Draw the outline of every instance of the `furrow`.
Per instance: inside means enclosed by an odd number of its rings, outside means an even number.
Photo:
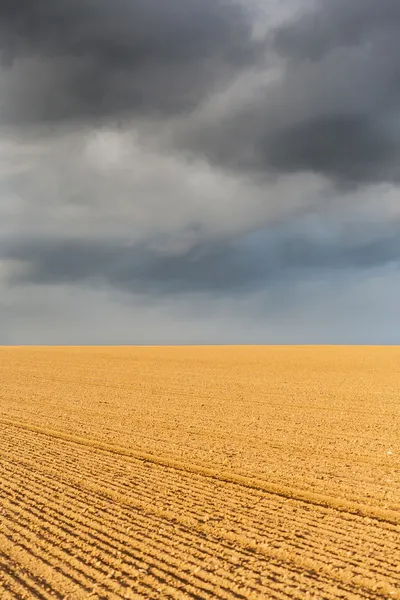
[[[304,543],[295,545],[285,541],[278,543],[272,538],[269,543],[272,547],[276,547],[281,549],[286,548],[287,551],[293,551],[300,552],[303,554],[311,554],[322,563],[330,564],[329,555],[334,556],[335,552],[335,547],[330,548],[325,544],[325,554],[317,548]],[[257,537],[255,531],[248,529],[241,532],[242,534],[251,535],[252,539],[261,543],[265,543],[265,534]],[[358,572],[360,574],[368,575],[368,569],[360,568],[360,564],[354,563],[353,566]],[[350,560],[347,561],[347,563],[342,561],[335,565],[337,567],[349,566]],[[379,573],[379,563],[376,563],[370,566],[377,567],[377,573],[383,577],[384,573]],[[390,569],[386,568],[386,579],[391,581],[390,574]],[[353,546],[352,551],[353,556],[355,551]]]
[[[28,546],[17,540],[12,534],[0,532],[0,551],[7,555],[12,563],[21,565],[23,570],[29,572],[31,580],[29,584],[32,589],[35,598],[40,598],[40,600],[46,600],[54,597],[51,591],[46,591],[49,585],[57,590],[61,590],[64,595],[60,597],[65,597],[65,594],[74,594],[77,600],[83,600],[87,596],[88,590],[82,590],[56,569],[52,568],[44,556],[41,556],[35,547]]]
[[[97,583],[99,574],[105,579],[107,572],[93,569],[83,558],[83,552],[78,559],[67,552],[61,551],[58,547],[57,537],[53,534],[55,541],[51,542],[51,534],[40,520],[36,518],[33,511],[29,510],[24,518],[17,510],[14,514],[17,519],[9,520],[4,527],[4,535],[18,547],[30,552],[37,560],[43,563],[42,567],[58,574],[59,578],[58,584],[65,582],[61,589],[70,588],[75,594],[77,590],[84,590],[86,594],[90,593],[93,587]],[[109,594],[113,592],[112,586],[108,584],[102,585],[103,590]],[[12,515],[12,502],[3,502],[10,509]]]
[[[49,597],[46,593],[50,593],[52,598],[56,598],[60,599],[63,597],[47,583],[44,584],[42,579],[36,577],[20,564],[13,560],[0,549],[0,591],[4,590],[4,597],[7,593],[10,598],[16,598],[19,600],[29,600],[33,597],[43,600]],[[0,537],[0,548],[2,546]],[[43,586],[45,592],[43,595]]]
[[[227,511],[231,508],[231,513],[236,515],[240,512],[241,518],[250,518],[254,521],[257,513],[254,509],[247,511],[244,506],[263,502],[261,515],[263,520],[271,516],[275,529],[277,525],[276,520],[277,509],[280,513],[291,508],[292,514],[288,515],[292,521],[294,517],[301,525],[301,513],[307,517],[305,521],[309,533],[313,525],[320,537],[322,529],[326,530],[328,535],[346,534],[358,526],[357,538],[365,528],[364,518],[355,519],[354,514],[348,522],[344,513],[340,514],[340,520],[336,518],[334,524],[330,529],[327,525],[329,509],[320,508],[316,518],[310,511],[301,510],[294,514],[294,507],[300,503],[269,496],[271,500],[275,500],[273,508],[264,502],[268,497],[260,491],[243,489],[229,494],[229,498],[225,500],[223,487],[216,487],[210,480],[195,481],[199,478],[188,480],[182,474],[180,479],[176,480],[168,471],[168,481],[174,484],[169,496],[180,511],[178,493],[187,498],[189,487],[191,497],[203,507],[206,501],[207,507],[214,509],[223,504]],[[138,488],[138,482],[142,482],[143,470],[137,469],[134,475],[129,472],[130,480],[122,483],[118,481],[118,473],[123,466],[114,464],[115,475],[112,481],[112,470],[110,465],[109,480],[105,479],[103,457],[98,457],[99,461],[97,468],[87,468],[83,460],[79,465],[79,471],[93,478],[98,477],[119,492],[132,494],[139,493],[142,497],[145,493],[150,499],[154,498],[154,492],[158,492],[157,496],[159,501],[162,492],[160,488],[160,478],[166,475],[162,473],[153,474],[151,469],[146,470],[146,487]],[[371,542],[375,528],[378,545],[382,538],[382,526],[391,529],[397,534],[399,530],[396,526],[381,523],[378,528],[369,526],[369,538]],[[73,472],[78,468],[77,457],[73,461],[63,460],[63,465],[69,465]],[[52,467],[53,463],[49,461],[42,455],[40,460]],[[62,456],[58,454],[57,459],[62,460]],[[38,453],[36,460],[41,457]],[[30,458],[34,463],[34,457]],[[321,516],[325,519],[321,522]]]
[[[32,547],[36,548],[34,554],[38,559],[46,562],[49,570],[57,572],[72,580],[76,587],[71,598],[75,598],[77,592],[84,594],[84,598],[88,597],[95,589],[100,593],[106,593],[109,599],[125,597],[125,593],[131,589],[140,588],[146,598],[150,591],[156,592],[158,587],[164,582],[160,576],[150,584],[148,579],[147,583],[139,580],[142,572],[146,572],[148,564],[144,563],[139,567],[135,578],[133,573],[128,573],[121,569],[120,561],[109,554],[101,554],[93,539],[90,546],[86,541],[75,546],[71,540],[82,539],[81,536],[74,535],[73,530],[68,530],[62,523],[57,523],[57,518],[52,522],[47,519],[38,517],[34,510],[30,509],[24,517],[20,512],[15,512],[16,520],[9,523],[9,531],[8,538],[12,540],[16,547],[21,547],[29,552]],[[111,578],[116,573],[127,581],[122,584]],[[60,540],[70,547],[69,551],[59,550]],[[93,552],[92,563],[88,560],[89,550]],[[65,571],[70,567],[70,572]]]
[[[334,560],[336,567],[351,566],[358,571],[359,575],[368,575],[370,571],[379,576],[383,576],[392,583],[396,583],[397,563],[394,561],[391,569],[388,558],[384,565],[381,560],[374,560],[373,556],[368,558],[368,567],[365,567],[366,558],[362,559],[364,564],[360,565],[360,561],[356,562],[350,558],[356,556],[356,549],[353,544],[348,544],[346,538],[339,537],[336,544],[323,542],[322,547],[318,548],[320,544],[320,540],[310,539],[309,535],[305,542],[282,539],[276,542],[276,527],[274,533],[275,538],[270,542],[274,546],[282,549],[300,551],[304,554],[312,554],[314,558],[323,563],[331,564]],[[265,543],[266,532],[266,528],[260,525],[247,523],[243,525],[232,519],[231,524],[234,523],[236,530],[242,528],[242,533],[261,543]],[[187,505],[178,505],[179,510],[186,510],[186,515],[198,517],[193,511],[188,511]],[[348,557],[345,561],[343,557],[343,549],[348,553]],[[113,488],[111,481],[107,483],[108,488],[112,490]],[[131,494],[131,498],[135,495],[137,490],[133,490],[135,494]],[[142,487],[140,494],[145,495]],[[339,547],[342,555],[337,554]],[[225,529],[230,525],[224,523]],[[186,492],[190,495],[192,490]],[[307,522],[307,530],[310,526]],[[299,537],[305,537],[302,533]],[[113,490],[118,492],[118,488]]]
[[[315,584],[318,582],[314,581],[313,585],[312,583],[313,588],[317,589],[318,588],[321,586]],[[364,597],[369,597],[366,595],[364,595]],[[291,596],[292,597],[294,597],[292,593]],[[300,578],[301,580],[301,577]]]
[[[117,550],[116,546],[111,546],[113,545],[107,542],[108,536],[103,536],[103,539],[101,541],[97,536],[95,539],[96,547],[99,548],[99,542],[106,543],[109,547],[105,550],[112,551]],[[61,526],[64,516],[57,515],[55,523],[56,525]],[[28,497],[29,501],[30,510],[32,511],[32,503],[34,500],[34,494]],[[89,529],[90,533],[91,533],[92,537],[96,537],[92,534],[94,534],[95,530],[92,523]],[[76,522],[72,524],[74,525],[79,524],[80,529],[81,528],[86,526],[82,523]],[[189,544],[185,549],[186,552],[191,549]],[[210,557],[215,556],[215,549],[213,553],[210,553]],[[153,556],[151,554],[146,557],[147,560]],[[38,515],[40,516],[40,511],[38,511]],[[80,520],[74,519],[75,522]],[[119,545],[118,549],[121,550],[121,548]],[[168,548],[168,545],[171,547],[169,543],[166,547]],[[148,535],[150,533],[146,530]],[[45,516],[43,513],[43,519]],[[119,534],[122,532],[118,532]],[[192,565],[195,566],[197,565]]]
[[[120,543],[127,540],[116,540],[115,538],[109,541],[109,535],[114,529],[110,528],[108,534],[104,535],[101,531],[96,530],[96,526],[92,518],[85,523],[81,522],[79,518],[67,521],[64,513],[56,515],[52,523],[59,537],[62,531],[66,531],[65,526],[66,522],[70,529],[68,533],[83,540],[86,543],[95,545],[96,550],[103,550],[107,553],[118,551],[122,551],[126,553],[125,546]],[[28,527],[31,520],[37,520],[45,527],[49,522],[48,517],[49,505],[47,505],[45,510],[41,509],[36,510],[33,506],[34,498],[34,494],[30,494],[28,497],[30,509],[28,517],[25,517]],[[151,551],[154,542],[149,537],[151,534],[150,528],[146,528],[147,535],[143,535],[143,541],[147,543],[148,550]],[[223,597],[229,598],[232,597],[232,586],[236,586],[232,580],[230,587],[226,589]],[[154,562],[154,555],[150,552],[143,556],[143,560]],[[227,573],[224,573],[224,577],[218,584],[221,590],[222,582],[231,580]],[[193,540],[193,536],[192,538],[183,550],[189,553]],[[81,533],[87,530],[91,539],[84,538]],[[169,538],[165,544],[164,550],[171,548],[170,540]],[[79,525],[79,534],[73,534],[75,525]],[[171,556],[168,556],[168,570],[171,571]],[[208,557],[213,558],[217,549],[216,547],[212,553]],[[190,566],[195,569],[199,565],[194,563]],[[132,539],[129,539],[127,544],[132,546]],[[121,537],[122,531],[115,532]],[[197,589],[197,595],[199,592],[200,586],[198,584]],[[141,567],[145,567],[146,563],[144,562]],[[177,560],[177,567],[181,563]],[[159,550],[156,545],[154,549]],[[171,533],[175,534],[176,530]],[[179,574],[178,570],[175,575]],[[23,496],[22,502],[25,500]],[[172,560],[173,564],[176,560]],[[87,525],[90,521],[90,526]],[[209,592],[213,591],[210,588]]]
[[[83,489],[88,489],[99,495],[137,509],[171,521],[178,521],[183,525],[192,529],[196,529],[215,536],[219,539],[232,542],[254,552],[261,554],[271,560],[282,560],[289,564],[293,564],[298,567],[309,570],[320,575],[324,575],[331,579],[337,580],[346,586],[363,588],[366,593],[368,589],[375,593],[377,590],[375,584],[365,578],[355,575],[350,570],[340,572],[328,566],[321,564],[314,560],[299,556],[294,556],[283,549],[274,549],[269,547],[264,544],[259,544],[250,539],[232,532],[226,532],[217,527],[211,527],[204,525],[200,527],[198,523],[187,517],[181,517],[177,519],[175,514],[165,511],[158,511],[153,508],[149,510],[147,506],[138,505],[127,498],[107,490],[103,491],[96,486],[86,482]],[[389,589],[386,584],[382,584],[383,593],[386,593],[386,588]],[[74,483],[82,488],[81,480]],[[51,475],[56,476],[56,472]]]
[[[130,586],[135,585],[135,570],[137,577],[142,572],[156,571],[157,579],[159,584],[167,584],[166,576],[172,576],[183,584],[188,591],[196,591],[197,597],[206,598],[211,596],[214,588],[204,589],[200,584],[194,584],[185,578],[185,573],[176,572],[172,564],[168,562],[168,570],[159,567],[159,563],[156,556],[142,552],[134,557],[134,562],[128,560],[129,554],[119,540],[112,540],[111,544],[107,544],[104,536],[92,529],[91,536],[74,535],[73,530],[67,527],[65,518],[50,520],[47,515],[40,520],[41,526],[41,536],[49,545],[37,541],[34,531],[30,529],[38,517],[38,512],[31,509],[25,517],[16,511],[15,516],[23,525],[24,538],[42,549],[51,558],[53,569],[58,564],[71,567],[74,572],[75,582],[79,583],[76,579],[78,573],[81,577],[80,583],[84,585],[85,581],[81,575],[86,575],[85,571],[92,570],[91,584],[95,585],[97,581],[104,581],[115,571],[124,581],[123,591],[121,585],[112,585],[112,579],[108,585],[102,585],[109,595],[111,589],[116,593],[124,593]],[[74,540],[76,550],[79,554],[79,561],[73,559],[70,554],[56,549],[57,544],[66,544],[71,543],[70,538]],[[94,573],[92,565],[95,561],[96,567],[96,573]],[[78,522],[74,523],[82,528],[82,524]],[[81,563],[80,569],[75,565]],[[10,527],[16,527],[14,522]],[[134,567],[133,571],[127,568]],[[86,568],[82,570],[82,564]],[[16,529],[20,529],[17,524]]]
[[[189,473],[199,474],[218,481],[236,484],[247,488],[261,490],[282,497],[296,499],[312,505],[323,506],[339,511],[371,518],[395,524],[400,524],[400,515],[395,511],[353,502],[344,499],[293,488],[247,477],[228,472],[223,473],[218,470],[158,456],[151,454],[132,450],[65,433],[8,419],[1,418],[0,423],[44,435],[48,437],[71,442],[94,449],[104,450],[117,455],[127,456]]]

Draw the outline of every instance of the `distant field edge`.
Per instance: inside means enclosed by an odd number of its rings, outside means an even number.
[[[237,485],[265,492],[274,495],[302,502],[372,519],[396,525],[400,525],[400,512],[356,502],[337,497],[315,493],[309,491],[273,483],[262,479],[235,474],[234,472],[222,471],[216,469],[172,459],[101,442],[97,440],[69,434],[64,432],[5,418],[0,418],[0,424],[13,427],[82,446],[118,455],[201,476],[223,482]]]

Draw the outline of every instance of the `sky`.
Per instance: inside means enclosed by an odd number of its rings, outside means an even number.
[[[0,7],[0,344],[400,344],[400,4],[399,0],[161,0],[2,0]]]

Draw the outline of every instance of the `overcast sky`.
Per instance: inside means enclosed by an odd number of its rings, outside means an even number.
[[[1,0],[0,13],[0,344],[349,343],[400,343],[400,0]]]

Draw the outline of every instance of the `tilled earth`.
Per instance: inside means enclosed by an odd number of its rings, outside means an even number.
[[[164,598],[316,598],[400,598],[400,486],[398,452],[399,412],[396,390],[400,379],[396,371],[400,348],[272,348],[0,348],[0,597],[5,599]]]

